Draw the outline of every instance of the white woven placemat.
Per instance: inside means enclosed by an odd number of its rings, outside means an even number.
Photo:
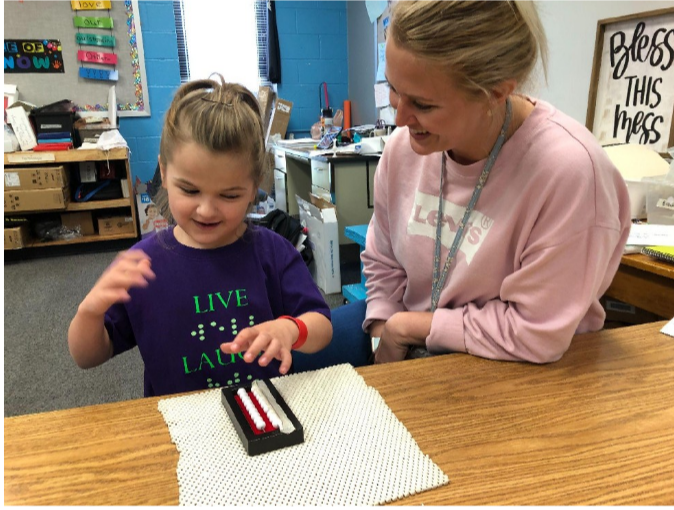
[[[216,389],[185,396],[162,399],[158,405],[179,453],[177,472],[180,505],[378,505],[449,483],[448,478],[432,460],[421,451],[409,432],[395,416],[375,388],[369,387],[351,365],[345,364],[319,370],[275,378],[271,380],[304,428],[305,443],[252,457],[248,456],[221,402],[221,391]]]

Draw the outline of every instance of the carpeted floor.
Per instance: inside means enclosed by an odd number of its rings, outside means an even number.
[[[132,243],[121,242],[117,243],[97,243],[38,249],[19,250],[15,252],[5,252],[4,277],[5,320],[4,325],[4,407],[5,417],[139,398],[143,397],[143,363],[136,349],[118,356],[101,366],[87,371],[78,368],[70,356],[67,346],[67,330],[80,302],[119,251],[128,248]],[[348,245],[340,250],[341,259],[342,283],[347,284],[360,281],[357,245]],[[344,304],[342,294],[331,294],[325,298],[332,309]]]

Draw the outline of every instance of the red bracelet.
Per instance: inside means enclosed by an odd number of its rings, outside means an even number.
[[[291,347],[292,350],[296,350],[303,346],[307,339],[308,335],[308,330],[306,324],[301,320],[297,318],[290,316],[285,315],[278,318],[281,319],[287,319],[293,321],[297,326],[299,330],[299,334],[297,339]]]

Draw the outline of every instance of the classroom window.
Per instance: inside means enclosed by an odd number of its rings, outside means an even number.
[[[173,1],[182,82],[197,79],[208,78],[211,73],[217,72],[223,75],[226,81],[241,83],[256,94],[260,85],[268,85],[268,65],[267,0],[214,2],[207,3],[181,0]]]

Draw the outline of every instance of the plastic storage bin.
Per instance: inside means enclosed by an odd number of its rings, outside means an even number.
[[[655,224],[674,225],[674,179],[664,176],[660,177],[654,177],[642,179],[648,184],[647,199],[647,222],[650,224]]]

